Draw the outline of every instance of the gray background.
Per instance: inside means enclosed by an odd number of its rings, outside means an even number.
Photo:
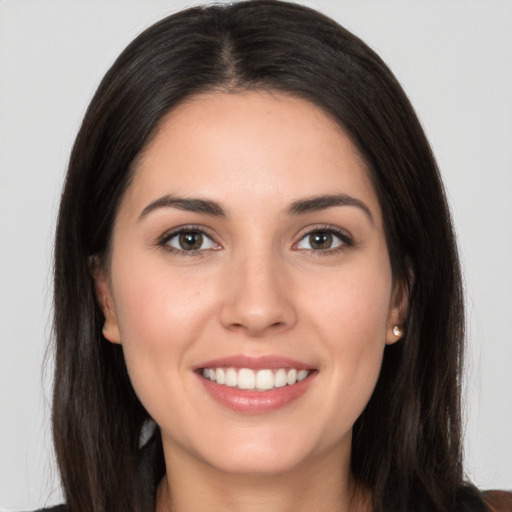
[[[102,75],[123,47],[144,28],[161,17],[194,2],[145,0],[0,0],[0,509],[33,509],[62,499],[49,441],[51,362],[43,375],[42,364],[50,329],[51,303],[50,277],[52,237],[60,188],[70,148],[87,104]],[[459,236],[467,289],[469,356],[465,380],[467,428],[465,443],[467,475],[483,488],[512,488],[512,60],[512,1],[433,0],[319,0],[305,3],[328,13],[375,48],[398,76],[419,113],[442,169]]]

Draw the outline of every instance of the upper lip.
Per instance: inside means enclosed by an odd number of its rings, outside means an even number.
[[[303,369],[308,370],[312,369],[311,365],[286,357],[272,355],[260,356],[238,355],[234,355],[206,361],[194,367],[195,370],[206,368],[246,368],[255,370],[264,369],[269,369],[292,368],[299,370]]]

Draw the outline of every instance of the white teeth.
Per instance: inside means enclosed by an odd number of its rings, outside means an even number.
[[[255,388],[255,374],[252,370],[245,368],[241,368],[238,373],[238,389],[251,390]]]
[[[246,368],[234,369],[236,368],[203,368],[202,373],[205,378],[222,385],[233,387],[237,387],[243,390],[252,390],[265,391],[286,386],[287,385],[293,385],[306,379],[311,372],[308,370],[287,369],[283,368],[275,370],[270,369],[254,370]]]
[[[282,387],[286,385],[287,385],[287,373],[285,369],[280,369],[275,373],[274,378],[274,384],[276,388]]]
[[[256,375],[256,388],[259,390],[268,390],[274,388],[274,378],[273,374],[271,370],[260,370]]]
[[[307,377],[308,373],[308,371],[306,370],[299,370],[297,374],[297,381],[299,382],[303,380]]]
[[[297,370],[293,369],[292,369],[288,371],[287,377],[287,381],[288,385],[292,385],[296,383],[297,377]]]
[[[226,372],[225,379],[225,384],[228,386],[232,387],[236,387],[238,383],[238,376],[236,370],[233,368],[228,368]]]
[[[218,368],[215,370],[216,382],[219,384],[224,384],[225,382],[225,373],[223,369],[222,368]]]

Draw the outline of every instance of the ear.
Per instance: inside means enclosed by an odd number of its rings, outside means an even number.
[[[404,336],[404,322],[407,314],[409,299],[409,287],[401,280],[395,282],[391,302],[390,310],[388,316],[386,335],[386,344],[390,345],[396,342]]]
[[[102,331],[104,337],[111,342],[119,344],[121,343],[121,339],[118,321],[114,306],[110,283],[105,271],[96,267],[92,272],[95,286],[96,296],[105,318],[104,325]]]

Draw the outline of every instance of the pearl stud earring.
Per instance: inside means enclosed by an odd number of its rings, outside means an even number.
[[[394,325],[392,330],[393,334],[397,337],[400,337],[402,334],[402,332],[399,326],[398,325]]]

